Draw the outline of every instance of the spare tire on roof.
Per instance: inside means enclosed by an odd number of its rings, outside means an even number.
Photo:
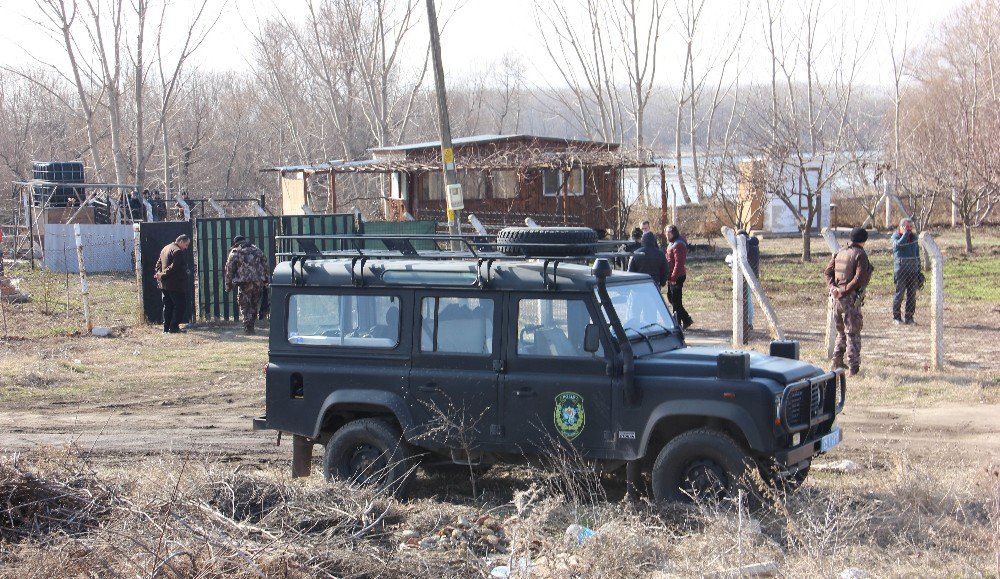
[[[499,232],[497,238],[498,250],[508,255],[520,255],[536,257],[577,256],[591,255],[594,251],[597,237],[596,232],[592,229],[584,227],[549,227],[539,228],[517,227],[506,227]]]

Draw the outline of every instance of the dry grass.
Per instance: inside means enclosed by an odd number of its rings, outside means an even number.
[[[672,506],[662,509],[644,503],[592,502],[582,510],[573,495],[523,480],[508,495],[498,494],[477,505],[434,498],[401,503],[357,489],[305,479],[293,480],[272,471],[225,467],[189,457],[161,456],[119,467],[98,466],[77,450],[43,452],[31,457],[5,456],[0,464],[0,575],[11,577],[93,576],[236,577],[482,577],[495,565],[511,564],[516,576],[549,577],[737,577],[746,565],[775,562],[781,576],[834,576],[847,567],[859,567],[878,577],[935,576],[995,576],[1000,570],[1000,480],[996,469],[957,464],[943,456],[933,467],[910,461],[905,453],[886,454],[857,474],[825,474],[814,477],[800,492],[754,513],[724,505]],[[510,542],[492,550],[455,544],[449,548],[400,548],[404,530],[430,535],[453,524],[460,513],[488,513],[499,519]],[[563,538],[567,525],[584,520],[597,534],[578,545]]]

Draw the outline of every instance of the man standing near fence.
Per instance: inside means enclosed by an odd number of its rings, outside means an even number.
[[[868,235],[864,228],[854,228],[851,232],[849,246],[835,253],[824,271],[830,294],[835,301],[836,326],[838,334],[834,354],[833,364],[835,368],[849,368],[849,375],[856,375],[860,369],[861,340],[860,335],[863,325],[862,307],[866,288],[870,280],[873,269],[864,248]],[[847,364],[843,363],[846,352]]]
[[[233,241],[234,245],[229,254],[225,268],[225,283],[226,291],[231,292],[235,286],[237,290],[237,300],[240,310],[246,334],[254,334],[260,299],[267,287],[269,278],[266,258],[261,250],[242,236],[236,236]]]
[[[185,319],[187,299],[186,293],[189,281],[190,271],[190,266],[187,262],[186,253],[191,243],[190,237],[183,233],[172,243],[163,248],[155,265],[155,271],[154,278],[160,283],[163,305],[163,333],[182,333],[186,331],[179,328],[179,323]]]
[[[895,291],[892,306],[893,319],[896,324],[913,324],[916,304],[916,293],[922,284],[918,240],[914,230],[914,223],[910,218],[905,218],[900,221],[899,228],[893,234],[890,241],[893,254],[893,276]],[[906,316],[901,318],[901,309]],[[905,308],[902,307],[905,297]]]

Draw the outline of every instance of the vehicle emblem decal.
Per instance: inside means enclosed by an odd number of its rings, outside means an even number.
[[[563,392],[555,397],[554,423],[559,433],[570,442],[581,434],[585,426],[586,415],[582,396],[574,392]]]

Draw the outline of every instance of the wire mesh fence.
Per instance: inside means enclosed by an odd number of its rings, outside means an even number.
[[[875,235],[864,245],[874,269],[863,303],[862,361],[899,365],[932,370],[932,272],[927,254],[922,248],[916,264],[911,261],[901,264],[895,260],[888,235]],[[962,251],[961,233],[948,230],[935,237],[943,253],[943,338],[945,366],[982,371],[996,380],[1000,365],[1000,259],[997,248],[1000,243],[993,231],[985,231],[984,250],[969,256]],[[801,239],[761,238],[760,280],[788,339],[800,340],[803,356],[814,361],[828,360],[826,337],[828,295],[823,272],[832,255],[821,238],[813,239],[813,261],[801,262]],[[696,322],[688,334],[690,343],[731,344],[733,331],[732,267],[723,260],[730,251],[724,242],[714,247],[696,244],[689,257],[685,304]],[[774,337],[756,302],[748,314],[747,346],[766,352],[767,344]],[[899,323],[895,318],[897,299],[899,304]],[[839,245],[847,246],[846,239],[839,239]]]

